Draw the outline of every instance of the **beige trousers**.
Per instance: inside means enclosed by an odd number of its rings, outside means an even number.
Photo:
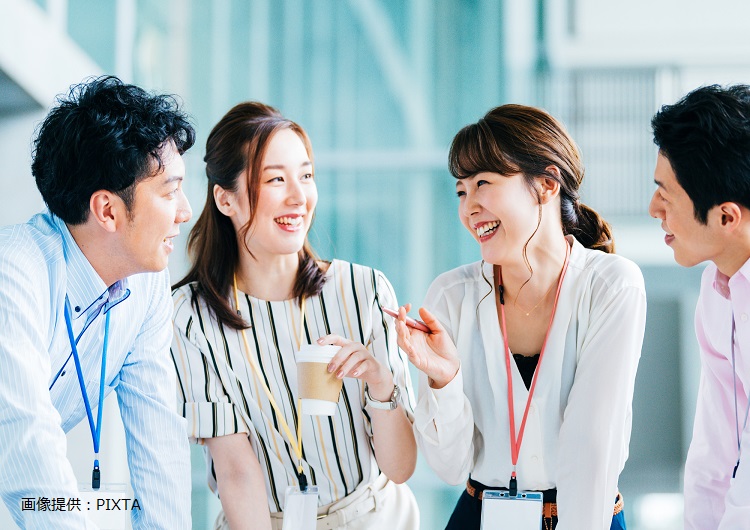
[[[360,487],[342,500],[319,508],[318,513],[317,530],[383,530],[419,530],[419,510],[412,492],[406,484],[395,484],[382,474],[372,484]],[[283,512],[271,513],[272,530],[281,530],[283,525]],[[222,510],[215,521],[214,530],[230,530]]]

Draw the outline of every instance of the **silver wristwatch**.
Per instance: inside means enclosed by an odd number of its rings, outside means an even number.
[[[394,385],[394,388],[389,400],[384,402],[373,399],[370,395],[368,385],[365,384],[364,396],[365,394],[366,405],[374,409],[385,410],[395,410],[398,406],[398,399],[400,395],[400,389],[398,385]]]

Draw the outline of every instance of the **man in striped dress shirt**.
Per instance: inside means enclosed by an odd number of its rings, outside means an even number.
[[[48,209],[25,223],[0,229],[0,494],[20,528],[94,528],[85,517],[87,506],[76,506],[80,491],[66,452],[66,432],[85,418],[95,422],[100,397],[115,389],[125,430],[132,487],[139,506],[130,512],[134,528],[184,529],[191,527],[189,457],[184,419],[175,412],[175,377],[169,354],[171,335],[171,304],[167,261],[180,225],[190,219],[191,211],[181,187],[185,169],[181,154],[194,144],[194,130],[171,96],[151,95],[114,77],[102,77],[73,87],[44,120],[34,143],[32,172]],[[87,413],[81,386],[85,387],[91,410]],[[108,482],[103,468],[102,483]]]

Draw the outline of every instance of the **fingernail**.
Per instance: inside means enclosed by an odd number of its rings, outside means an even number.
[[[353,372],[352,375],[356,377],[357,376],[361,373],[357,370]]]
[[[339,378],[343,378],[344,372],[343,374],[343,370],[341,370],[335,375]]]
[[[324,343],[323,342],[323,338],[319,338],[318,340],[317,338],[317,342],[320,344]]]
[[[334,365],[330,364],[329,364],[327,368],[328,372],[333,372],[334,368]]]

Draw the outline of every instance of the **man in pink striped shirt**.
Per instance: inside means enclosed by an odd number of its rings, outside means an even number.
[[[737,85],[724,88],[714,85],[695,89],[674,105],[664,105],[652,120],[654,139],[659,149],[654,178],[657,188],[649,206],[649,215],[660,220],[666,234],[664,239],[679,264],[689,267],[705,261],[710,262],[703,274],[695,320],[696,332],[701,352],[701,375],[693,434],[685,467],[684,483],[685,525],[686,530],[733,530],[750,528],[750,429],[747,424],[748,397],[750,379],[750,86]]]

